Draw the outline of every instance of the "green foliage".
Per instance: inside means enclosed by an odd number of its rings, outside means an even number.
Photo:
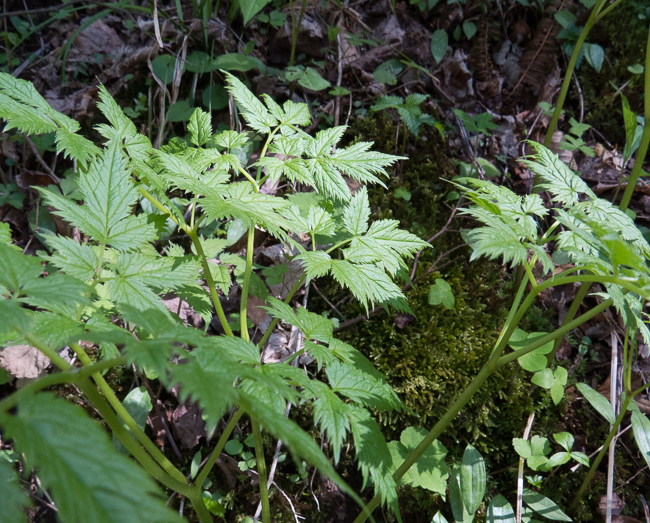
[[[376,104],[370,108],[375,112],[391,108],[396,110],[402,120],[407,127],[417,138],[419,135],[420,128],[424,123],[438,128],[442,133],[442,128],[431,115],[423,114],[419,106],[428,98],[424,95],[418,93],[409,95],[405,99],[395,96],[382,96]]]
[[[284,414],[288,403],[312,403],[315,424],[327,435],[337,461],[348,435],[352,438],[361,473],[385,502],[394,503],[396,486],[390,474],[391,454],[370,410],[403,411],[403,403],[366,358],[350,346],[333,338],[331,320],[270,296],[249,259],[221,253],[231,242],[198,233],[236,222],[252,232],[259,226],[290,246],[298,247],[308,277],[330,273],[366,305],[380,303],[408,311],[404,296],[392,278],[416,252],[429,246],[415,235],[399,229],[397,220],[371,221],[366,188],[352,196],[343,174],[363,183],[377,183],[398,157],[371,151],[369,142],[339,147],[345,126],[320,132],[313,138],[298,128],[311,123],[307,106],[288,101],[281,107],[267,95],[262,103],[236,78],[228,74],[228,87],[251,129],[267,135],[265,150],[285,154],[284,160],[262,156],[255,165],[247,166],[231,152],[246,143],[247,136],[229,131],[213,135],[210,116],[197,108],[188,119],[189,141],[177,140],[155,151],[102,86],[99,107],[110,123],[97,126],[106,141],[101,150],[76,134],[78,125],[51,109],[29,84],[2,74],[0,88],[7,127],[30,133],[56,132],[67,154],[80,161],[76,184],[78,192],[41,189],[45,202],[87,237],[83,243],[53,233],[46,237],[48,274],[44,279],[42,261],[11,246],[8,230],[0,244],[2,336],[13,344],[29,340],[65,371],[66,363],[54,357],[57,349],[80,340],[112,347],[110,354],[123,354],[127,363],[168,387],[180,385],[181,399],[197,400],[210,427],[235,406],[286,444],[297,461],[306,460],[350,492],[312,438]],[[82,521],[81,513],[96,521],[177,520],[156,498],[156,489],[143,471],[117,454],[102,432],[79,409],[45,395],[31,393],[20,399],[17,415],[0,408],[0,424],[50,488],[65,520]],[[320,380],[285,362],[261,365],[260,350],[244,331],[241,338],[210,336],[186,326],[162,304],[161,296],[172,291],[185,298],[210,321],[210,300],[230,336],[215,284],[226,294],[231,286],[230,264],[238,284],[265,298],[270,314],[304,333],[304,349],[316,359]],[[165,472],[130,443],[133,436],[147,447],[142,427],[151,407],[149,395],[135,388],[121,404],[106,386],[101,390],[123,418],[127,431],[97,403],[122,452],[126,446],[145,470],[167,486],[182,475],[148,446],[149,453]],[[260,193],[261,168],[269,178],[297,180],[322,194],[323,206],[310,205],[305,214],[287,198]],[[172,243],[161,253],[155,246],[159,216],[145,210],[157,209],[192,240],[192,252]],[[336,235],[338,243],[324,253],[313,240],[310,251],[295,241],[305,233],[322,241]],[[190,498],[201,519],[201,492],[178,484],[175,489]],[[263,273],[269,282],[287,271],[272,267]],[[171,202],[168,191],[181,191],[188,197]],[[246,317],[247,299],[242,299],[240,317]],[[260,168],[256,181],[247,169]],[[211,264],[206,260],[218,256],[222,265]],[[88,357],[79,346],[82,362]],[[93,375],[101,388],[103,378]]]
[[[73,522],[94,521],[129,522],[152,521],[167,522],[180,521],[179,517],[165,506],[152,480],[131,461],[115,453],[106,435],[79,407],[71,405],[48,394],[27,397],[19,402],[17,415],[3,414],[0,421],[7,435],[14,440],[18,450],[26,455],[30,467],[37,467],[44,487],[50,489],[62,520]]]

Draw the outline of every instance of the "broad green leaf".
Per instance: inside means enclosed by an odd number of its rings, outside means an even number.
[[[429,291],[428,300],[430,305],[437,305],[442,304],[447,308],[452,310],[455,306],[455,298],[451,289],[451,286],[444,280],[436,277],[436,283],[430,286]]]
[[[0,420],[6,435],[13,439],[18,450],[26,455],[30,467],[36,467],[44,488],[49,490],[55,502],[62,520],[73,523],[84,523],[90,521],[124,523],[139,523],[143,521],[170,522],[180,521],[179,517],[166,507],[155,484],[138,465],[114,451],[107,436],[95,422],[91,420],[83,410],[49,394],[25,397],[19,404],[17,415],[5,415]]]
[[[436,440],[430,446],[400,480],[399,485],[409,485],[413,487],[421,487],[440,494],[445,500],[448,471],[444,459],[447,454],[447,450],[443,444]],[[402,464],[413,450],[418,446],[428,433],[424,428],[409,427],[403,431],[400,437],[400,441],[392,441],[388,444],[392,458],[391,472],[395,472]]]
[[[153,59],[151,63],[153,74],[163,82],[163,83],[168,84],[173,81],[175,66],[175,58],[170,55],[160,55]]]
[[[567,452],[559,452],[550,457],[547,462],[544,470],[550,470],[563,464],[567,463],[571,458],[571,454]]]
[[[194,51],[188,55],[187,55],[185,63],[185,69],[191,72],[201,74],[208,72],[210,72],[213,68],[212,60],[208,54],[202,51]]]
[[[603,396],[584,383],[577,383],[576,386],[593,408],[605,418],[611,426],[615,424],[616,416],[610,402]]]
[[[650,421],[645,415],[636,411],[632,413],[631,419],[635,438],[640,451],[646,462],[650,467]]]
[[[590,65],[600,74],[602,67],[605,56],[605,51],[600,45],[591,43],[586,46],[585,55]]]
[[[456,523],[471,523],[474,518],[474,513],[470,513],[464,504],[461,489],[461,469],[460,465],[456,465],[450,472],[449,485],[449,494],[452,511]]]
[[[520,457],[526,459],[532,456],[532,452],[530,442],[521,438],[513,438],[513,445],[516,451]]]
[[[434,516],[432,519],[431,523],[448,523],[446,519],[439,510]]]
[[[195,111],[189,104],[189,102],[185,100],[180,101],[176,102],[170,106],[167,114],[167,118],[169,122],[184,122],[190,120],[191,116]]]
[[[10,225],[7,223],[0,223],[0,243],[2,243],[11,244],[12,240],[11,231]]]
[[[500,494],[492,499],[488,507],[486,519],[487,523],[516,523],[516,518],[515,513],[512,507],[505,497]]]
[[[461,493],[464,505],[467,509],[469,513],[474,514],[478,509],[482,501],[485,492],[486,484],[486,473],[484,460],[479,452],[472,445],[468,445],[464,452],[460,471],[461,483]]]
[[[462,26],[464,34],[468,40],[471,40],[474,35],[476,34],[477,30],[477,25],[470,21],[465,21]]]
[[[432,55],[437,63],[439,64],[442,60],[447,51],[448,43],[448,36],[446,31],[442,29],[438,29],[432,34],[431,45],[431,51]]]
[[[213,84],[203,91],[202,98],[203,105],[207,108],[213,111],[218,111],[227,107],[229,98],[228,93],[223,86],[219,85]],[[235,134],[239,136],[239,132]]]
[[[238,53],[231,53],[218,56],[214,61],[213,68],[216,69],[221,69],[227,71],[237,71],[246,72],[257,67],[264,75],[267,69],[262,62],[258,59],[249,55],[245,55]]]
[[[260,11],[271,1],[269,0],[239,0],[239,4],[244,20],[244,24],[246,24]]]
[[[560,432],[562,433],[557,433],[553,435],[553,437],[557,443],[561,445],[567,452],[570,452],[574,442],[574,436],[567,432]]]
[[[541,494],[525,490],[523,496],[524,502],[533,510],[538,514],[548,519],[556,521],[572,521],[570,517],[565,514],[553,501]]]
[[[316,91],[320,91],[326,89],[331,86],[331,83],[325,79],[314,69],[310,67],[306,67],[304,71],[299,75],[298,79],[298,83],[302,86],[308,89]]]
[[[13,465],[0,457],[0,507],[3,507],[0,511],[0,523],[23,523],[27,520],[24,508],[31,505],[29,498],[26,493],[19,485],[18,476],[13,469]]]

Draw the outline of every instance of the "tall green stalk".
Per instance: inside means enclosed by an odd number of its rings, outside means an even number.
[[[645,73],[645,89],[644,112],[645,122],[642,137],[635,160],[635,163],[628,179],[628,183],[623,195],[619,208],[624,211],[628,208],[632,196],[641,172],[650,142],[650,33],[649,33],[646,52]]]
[[[616,7],[622,0],[618,0],[603,10],[608,0],[598,0],[591,13],[576,43],[567,68],[554,112],[548,127],[544,142],[544,147],[549,147],[565,102],[577,61],[585,41],[593,26]],[[536,173],[533,186],[533,192],[538,192],[539,175]]]

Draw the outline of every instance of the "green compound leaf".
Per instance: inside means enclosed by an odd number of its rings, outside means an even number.
[[[444,459],[447,454],[447,450],[443,444],[436,440],[431,445],[401,479],[399,485],[408,485],[414,487],[421,487],[440,494],[444,500],[445,498],[447,479],[449,475]],[[400,437],[400,441],[392,441],[388,444],[392,459],[391,473],[395,472],[413,450],[418,446],[428,433],[424,428],[409,427],[403,431]]]
[[[272,127],[278,125],[278,121],[274,118],[266,108],[250,91],[243,83],[229,73],[225,73],[228,85],[227,89],[232,93],[240,108],[242,115],[247,121],[249,126],[255,130],[264,134],[270,133]]]
[[[527,354],[517,359],[521,367],[530,372],[536,372],[545,369],[547,364],[547,359],[545,355],[551,352],[553,348],[553,340]],[[528,334],[524,331],[520,329],[516,329],[511,336],[509,343],[510,347],[516,350],[521,349],[541,338],[546,336],[546,333],[532,333]]]
[[[435,284],[430,286],[429,291],[428,300],[430,305],[437,305],[442,304],[447,308],[452,310],[455,306],[455,298],[451,289],[451,287],[444,279],[436,278]]]
[[[139,523],[143,521],[168,522],[181,522],[180,518],[165,505],[156,486],[143,470],[130,460],[120,455],[113,449],[107,436],[81,409],[49,394],[25,397],[19,404],[17,416],[5,415],[0,420],[6,434],[13,439],[19,452],[26,454],[30,467],[36,467],[44,488],[50,491],[63,521],[74,523],[82,523],[90,521],[124,523]]]
[[[210,138],[212,134],[211,118],[210,114],[205,112],[198,108],[196,108],[192,114],[188,126],[191,136],[191,142],[198,147],[203,146]]]
[[[101,156],[91,163],[87,172],[82,172],[79,178],[79,189],[85,200],[85,205],[81,206],[59,195],[42,188],[41,193],[48,204],[58,209],[55,213],[61,216],[100,243],[109,244],[119,250],[126,250],[139,248],[155,238],[155,229],[153,224],[147,223],[146,215],[133,216],[130,211],[137,199],[137,192],[131,179],[126,160],[121,150],[121,144],[117,141],[111,141]]]

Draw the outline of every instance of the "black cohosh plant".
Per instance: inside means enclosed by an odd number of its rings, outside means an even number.
[[[29,134],[56,132],[57,151],[77,160],[76,182],[84,203],[64,197],[55,189],[39,189],[46,204],[84,235],[82,243],[58,234],[46,237],[48,252],[28,257],[12,244],[8,225],[0,225],[0,334],[3,345],[28,344],[45,354],[59,370],[32,382],[0,402],[0,428],[52,496],[63,522],[106,522],[177,521],[181,518],[164,505],[154,480],[188,499],[201,522],[209,522],[216,503],[203,499],[203,486],[239,419],[246,414],[252,427],[263,522],[271,522],[262,429],[281,439],[296,460],[310,463],[361,503],[335,470],[344,443],[350,438],[365,482],[373,485],[375,496],[357,520],[364,521],[381,501],[399,514],[396,489],[400,482],[444,493],[448,479],[455,519],[470,521],[481,503],[485,488],[485,467],[476,450],[468,447],[463,463],[448,473],[441,448],[431,445],[495,370],[516,360],[557,397],[561,373],[548,375],[549,356],[563,335],[612,305],[624,316],[631,340],[626,357],[631,366],[637,329],[650,339],[641,308],[650,294],[647,260],[650,248],[628,216],[597,196],[574,174],[541,145],[529,165],[543,180],[556,206],[550,213],[538,195],[523,197],[487,182],[467,180],[466,194],[475,204],[466,212],[485,224],[469,234],[475,257],[484,255],[525,266],[528,279],[521,284],[493,354],[474,380],[430,432],[405,431],[400,442],[386,442],[370,411],[404,410],[403,403],[361,352],[333,337],[332,321],[289,303],[303,285],[329,274],[364,305],[380,304],[408,312],[407,302],[393,279],[415,253],[429,245],[391,220],[370,221],[371,212],[365,187],[352,195],[343,174],[364,184],[375,183],[399,157],[371,151],[368,142],[337,148],[346,128],[336,127],[310,136],[299,129],[310,121],[307,105],[286,102],[281,107],[266,95],[262,104],[239,80],[228,74],[229,89],[250,129],[265,139],[259,159],[246,166],[236,153],[250,138],[248,133],[212,132],[209,115],[197,108],[188,124],[189,141],[176,140],[156,151],[103,88],[99,108],[109,122],[96,127],[106,141],[99,147],[78,134],[78,123],[51,109],[31,84],[4,74],[0,76],[0,116],[7,126]],[[203,467],[188,477],[157,448],[102,376],[104,371],[127,364],[158,379],[164,387],[180,386],[181,396],[198,402],[211,429],[225,416],[226,424]],[[562,326],[552,334],[517,332],[517,325],[539,292],[557,285],[582,282],[580,302],[592,284],[601,284],[602,303],[575,319],[578,307],[571,308]],[[301,262],[303,272],[286,296],[270,296],[253,262],[256,232],[263,229]],[[27,499],[9,462],[0,461],[0,522],[24,522]],[[216,337],[187,326],[161,303],[161,296],[173,291],[210,320],[213,307],[224,334]],[[303,333],[304,342],[286,362],[263,363],[261,353],[279,320]],[[42,390],[65,382],[76,385],[133,459],[124,457],[82,409]],[[285,415],[288,403],[311,403],[315,425],[328,441],[332,457],[328,459],[309,435]],[[248,231],[244,258],[223,252],[229,243],[207,232],[239,219]],[[263,299],[273,320],[258,343],[251,342],[247,321],[250,294]],[[191,249],[169,242],[162,253],[154,245],[161,214],[190,239]],[[221,302],[235,284],[240,286],[240,337],[234,336]],[[283,178],[317,192],[275,196],[259,191],[266,182]],[[555,275],[546,246],[568,253],[576,266]],[[640,449],[650,438],[650,421],[635,412]],[[492,513],[509,514],[513,510],[502,495],[491,500]],[[540,511],[551,501],[536,493],[527,493],[528,507]],[[306,372],[290,363],[305,352],[315,360]],[[75,367],[58,354],[67,345],[78,355]],[[531,269],[539,261],[549,277],[537,282]],[[102,349],[100,361],[93,361],[85,348],[93,345]],[[554,221],[543,235],[540,230],[541,218],[552,214]],[[181,209],[169,197],[172,192],[185,195]],[[424,473],[435,467],[435,485]],[[144,212],[153,205],[159,214]]]

